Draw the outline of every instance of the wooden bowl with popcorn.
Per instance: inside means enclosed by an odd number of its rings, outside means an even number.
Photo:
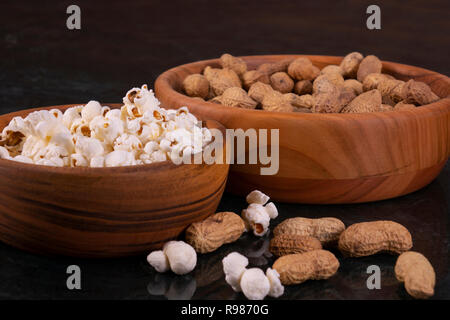
[[[276,159],[265,165],[258,157],[257,164],[249,164],[250,147],[246,147],[246,164],[232,164],[226,190],[243,196],[253,189],[259,189],[278,201],[305,203],[354,203],[381,200],[404,195],[424,187],[437,176],[445,164],[450,153],[450,79],[444,75],[417,67],[379,60],[375,57],[353,53],[344,57],[304,55],[282,55],[235,57],[224,55],[219,59],[200,61],[176,67],[161,74],[155,84],[156,95],[167,108],[185,105],[200,119],[215,119],[230,129],[254,129],[260,138],[261,129],[279,129],[279,143],[275,139],[267,144],[279,150],[279,170],[273,175],[262,174],[261,168],[270,166]]]
[[[143,149],[155,149],[155,145],[140,146],[141,156],[125,150],[133,147],[132,133],[114,134],[114,119],[120,119],[121,111],[118,104],[112,104],[110,109],[97,109],[97,118],[91,119],[90,126],[83,128],[83,121],[76,120],[96,116],[71,105],[56,106],[22,111],[0,116],[0,133],[6,128],[17,130],[7,135],[7,139],[0,140],[0,240],[16,247],[39,253],[87,257],[113,257],[147,253],[151,250],[159,248],[170,239],[174,239],[190,224],[204,219],[216,210],[225,187],[229,165],[216,163],[210,164],[175,164],[168,156],[162,159],[162,153],[154,154]],[[58,117],[70,118],[74,126],[63,126],[71,130],[56,131],[41,118],[46,118],[55,123]],[[215,121],[206,121],[203,128],[216,129],[224,134],[224,127]],[[172,119],[180,120],[178,124],[195,119],[183,109],[184,117]],[[112,150],[108,150],[107,136],[117,135]],[[138,137],[142,142],[142,134],[150,135],[151,129],[141,127],[136,130],[144,132]],[[60,149],[70,142],[73,138],[72,153]],[[125,125],[125,132],[131,132],[134,124],[129,120]],[[101,144],[88,140],[98,138],[103,134],[104,139]],[[39,116],[41,120],[36,126],[25,127],[34,121]],[[21,145],[21,150],[14,154],[14,147]],[[97,145],[104,147],[103,156],[98,150]],[[139,110],[129,109],[137,118]],[[220,157],[223,149],[214,156]],[[41,115],[42,110],[51,110]],[[169,140],[169,131],[165,135]],[[169,115],[160,110],[164,116]]]

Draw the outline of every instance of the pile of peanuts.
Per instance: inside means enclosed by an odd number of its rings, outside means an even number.
[[[183,90],[188,96],[225,106],[281,112],[330,113],[348,113],[381,112],[409,109],[432,103],[440,99],[430,88],[427,84],[413,80],[405,81],[399,80],[388,74],[382,72],[382,62],[374,55],[364,56],[358,52],[352,52],[344,57],[339,65],[328,65],[321,70],[306,57],[290,58],[271,63],[265,63],[258,66],[256,70],[249,70],[247,64],[243,59],[227,54],[223,54],[220,59],[221,69],[207,66],[201,74],[192,74],[186,77],[183,82]]]

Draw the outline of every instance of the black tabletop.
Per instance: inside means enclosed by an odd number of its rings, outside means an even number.
[[[450,47],[449,1],[389,1],[381,5],[382,30],[368,30],[365,25],[369,1],[266,1],[244,2],[235,0],[219,2],[205,1],[132,1],[118,3],[109,1],[77,1],[81,11],[81,30],[67,30],[66,2],[43,1],[2,1],[0,8],[0,113],[41,106],[85,102],[94,99],[104,102],[119,102],[129,88],[147,83],[151,87],[158,74],[173,66],[202,59],[219,57],[224,52],[240,55],[295,53],[342,55],[352,51],[378,55],[382,59],[420,66],[448,75],[450,70],[448,54]],[[246,235],[237,242],[223,247],[214,253],[199,256],[197,268],[189,275],[157,274],[146,262],[145,255],[119,259],[91,260],[63,257],[45,257],[21,251],[0,243],[0,299],[243,299],[244,295],[235,293],[225,282],[220,259],[230,252],[238,251],[248,256],[251,265],[267,269],[275,260],[267,251],[270,234],[262,238]],[[395,199],[356,205],[309,205],[277,203],[280,214],[272,226],[289,217],[339,217],[347,225],[357,222],[384,219],[393,220],[403,224],[412,232],[415,250],[423,253],[434,266],[437,278],[435,299],[450,299],[449,247],[450,241],[450,167],[448,162],[441,174],[428,186],[414,193]],[[410,299],[403,287],[395,278],[394,269],[396,257],[384,254],[358,259],[345,258],[334,250],[341,264],[337,275],[328,280],[308,282],[287,288],[281,299]],[[82,290],[68,290],[66,285],[68,265],[79,265],[82,275]],[[246,206],[244,198],[225,194],[218,209],[239,212]],[[380,266],[381,273],[381,290],[368,290],[366,282],[369,276],[366,269],[372,265]]]

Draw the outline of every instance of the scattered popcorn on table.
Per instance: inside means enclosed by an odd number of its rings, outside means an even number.
[[[233,252],[229,254],[222,260],[225,277],[226,282],[230,285],[235,292],[243,292],[247,299],[252,300],[263,300],[268,295],[271,297],[278,298],[284,294],[284,286],[281,284],[279,272],[270,268],[266,269],[266,274],[259,268],[254,268],[246,269],[249,263],[248,258],[237,252]]]
[[[177,110],[167,110],[159,107],[160,103],[154,95],[153,91],[148,89],[147,84],[141,87],[129,90],[123,99],[124,104],[121,109],[111,109],[95,101],[90,101],[84,106],[71,107],[63,113],[56,109],[31,112],[26,118],[14,117],[0,134],[0,159],[51,166],[90,167],[108,167],[137,165],[179,159],[201,152],[204,146],[212,141],[212,135],[209,129],[201,127],[201,122],[184,107]]]
[[[267,204],[266,203],[271,198],[258,190],[254,190],[248,195],[246,199],[249,204],[247,208],[242,211],[241,215],[246,225],[246,231],[253,231],[254,235],[259,236],[264,236],[268,232],[269,228],[270,220],[275,219],[278,215],[278,211],[275,205],[271,202]]]

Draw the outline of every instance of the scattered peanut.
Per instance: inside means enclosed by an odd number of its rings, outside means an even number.
[[[409,295],[417,299],[426,299],[434,295],[435,277],[435,273],[433,268],[427,258],[418,252],[409,251],[401,254],[398,258],[395,267],[395,275],[398,280],[405,283],[405,288]]]
[[[320,241],[314,237],[289,234],[280,234],[271,239],[270,244],[270,252],[276,256],[282,256],[292,254],[301,253],[309,251],[318,250],[323,249]]]
[[[412,248],[412,240],[411,235],[405,227],[398,223],[391,221],[374,221],[370,222],[357,223],[348,227],[340,236],[338,245],[341,252],[348,256],[355,257],[369,256],[381,252],[386,252],[394,254],[399,254]]]
[[[331,252],[324,250],[316,250],[303,253],[287,255],[281,257],[276,260],[272,268],[280,274],[280,280],[283,285],[288,285],[299,284],[308,280],[318,280],[330,278],[332,276],[336,273],[339,267],[339,262],[335,256]]]
[[[198,253],[206,253],[214,251],[224,244],[233,242],[240,238],[240,237],[245,230],[245,225],[243,220],[236,214],[232,212],[219,212],[200,222],[193,223],[186,229],[186,240]]]
[[[313,219],[299,217],[287,219],[282,222],[275,228],[273,232],[275,236],[284,235],[289,235],[308,236],[316,238],[325,246],[334,245],[339,239],[340,234],[345,230],[345,226],[343,222],[336,218],[323,218]]]

